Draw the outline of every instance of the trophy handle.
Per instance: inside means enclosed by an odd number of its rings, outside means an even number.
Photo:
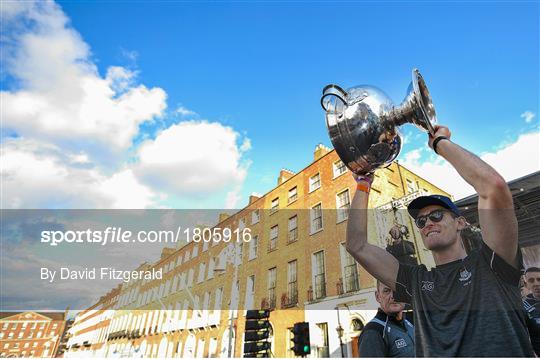
[[[434,125],[436,122],[436,114],[429,91],[425,82],[422,76],[417,68],[413,68],[413,81],[412,79],[413,90],[417,101],[418,107],[422,115],[422,119],[421,120],[424,128],[432,135],[435,133]]]
[[[328,109],[325,105],[325,99],[330,96],[334,96],[336,97],[345,104],[347,104],[346,97],[347,99],[347,92],[340,87],[340,86],[333,84],[329,84],[323,88],[323,96],[322,96],[320,101],[321,105],[325,112],[329,111],[328,110]]]

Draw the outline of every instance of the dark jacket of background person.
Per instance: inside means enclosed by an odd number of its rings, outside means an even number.
[[[540,357],[540,300],[534,298],[533,294],[528,294],[523,300],[524,309],[527,314],[527,324],[529,332],[532,345],[535,352],[538,357]]]
[[[389,316],[380,309],[379,309],[376,316],[365,326],[359,339],[359,351],[360,357],[415,357],[414,342],[414,327],[407,319],[398,320],[393,316]]]

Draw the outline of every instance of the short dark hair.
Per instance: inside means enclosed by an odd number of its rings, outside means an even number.
[[[540,272],[540,268],[538,267],[530,267],[525,270],[525,274],[535,272]]]

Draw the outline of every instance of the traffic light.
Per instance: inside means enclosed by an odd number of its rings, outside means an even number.
[[[298,322],[294,324],[293,331],[293,336],[292,340],[294,344],[292,349],[296,356],[300,356],[303,357],[310,353],[310,346],[309,327],[309,323],[305,322]]]
[[[246,319],[244,339],[244,357],[257,358],[265,358],[270,357],[271,342],[268,342],[271,326],[269,320],[270,310],[248,310],[246,313]]]

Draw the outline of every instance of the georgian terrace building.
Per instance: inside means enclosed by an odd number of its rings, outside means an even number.
[[[142,264],[138,269],[163,268],[163,278],[159,280],[140,280],[122,284],[75,319],[66,357],[133,355],[140,353],[148,357],[211,357],[242,356],[245,309],[272,309],[270,320],[272,327],[272,353],[278,357],[292,357],[291,330],[295,322],[308,321],[310,325],[311,357],[352,356],[356,354],[356,341],[364,324],[371,319],[377,306],[374,299],[375,281],[344,249],[345,233],[349,205],[357,184],[334,151],[320,145],[315,149],[313,162],[297,173],[287,170],[280,171],[276,187],[260,197],[251,196],[247,206],[231,215],[222,214],[214,227],[236,229],[249,228],[252,236],[249,242],[230,243],[218,242],[191,242],[181,247],[163,249],[159,261]],[[448,194],[397,163],[377,171],[370,198],[369,228],[371,242],[386,247],[389,229],[396,224],[406,227],[406,239],[414,244],[417,261],[432,267],[433,259],[423,245],[419,234],[405,211],[406,204],[421,194],[428,193]],[[113,291],[115,300],[109,301]]]

